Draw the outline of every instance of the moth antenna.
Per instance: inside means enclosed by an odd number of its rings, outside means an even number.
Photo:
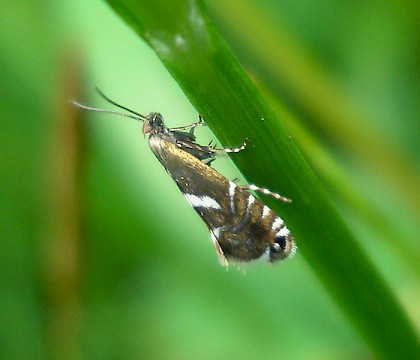
[[[84,105],[76,101],[71,99],[69,102],[78,107],[86,110],[95,112],[106,113],[125,117],[133,119],[139,121],[144,121],[143,117],[144,116],[140,117],[136,114],[136,116],[134,115],[127,114],[109,110],[93,107],[89,107],[91,106]]]
[[[145,116],[130,109],[120,104],[119,104],[112,100],[108,97],[97,87],[96,86],[96,90],[103,99],[113,105],[117,107],[127,111],[137,116],[143,120],[147,120],[146,116]]]

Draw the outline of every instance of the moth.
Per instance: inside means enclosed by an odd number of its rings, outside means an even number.
[[[183,127],[171,128],[166,127],[162,115],[155,112],[143,115],[127,108],[111,100],[98,89],[99,94],[109,103],[129,113],[123,113],[87,106],[72,100],[73,104],[83,109],[98,112],[114,114],[134,119],[143,122],[142,132],[148,139],[148,143],[151,150],[173,180],[187,200],[208,227],[219,261],[223,266],[227,266],[231,263],[238,264],[260,260],[271,263],[284,259],[294,254],[297,248],[293,237],[282,219],[248,191],[256,191],[286,202],[291,202],[291,200],[269,190],[252,185],[239,186],[235,181],[231,181],[211,167],[211,163],[221,154],[236,153],[245,149],[246,142],[240,148],[226,149],[217,149],[210,144],[206,146],[198,144],[194,132],[197,127],[205,125],[200,116],[198,122]]]

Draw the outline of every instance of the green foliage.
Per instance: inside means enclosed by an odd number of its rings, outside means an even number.
[[[301,251],[345,312],[349,314],[374,351],[383,357],[394,358],[398,355],[412,357],[417,346],[416,337],[396,300],[371,262],[362,251],[332,205],[317,179],[280,126],[280,122],[261,97],[212,25],[200,1],[173,1],[169,7],[164,2],[151,4],[134,1],[108,0],[113,7],[148,43],[156,52],[190,100],[200,112],[223,144],[233,144],[248,134],[253,149],[233,159],[245,177],[251,181],[288,194],[295,201],[292,207],[281,211],[280,206],[271,204],[280,213],[285,213],[285,217],[299,240]]]
[[[61,359],[94,358],[228,358],[355,358],[371,356],[369,350],[379,358],[414,358],[418,350],[415,311],[418,300],[418,199],[416,195],[419,176],[413,159],[419,155],[415,101],[416,78],[398,77],[405,58],[402,54],[414,51],[407,39],[418,31],[409,12],[397,11],[388,5],[376,12],[374,4],[364,5],[372,12],[354,11],[333,4],[328,10],[315,1],[304,8],[265,4],[208,1],[212,21],[201,1],[107,1],[121,18],[115,17],[101,4],[70,3],[62,8],[52,1],[22,9],[11,3],[1,5],[6,36],[1,35],[2,63],[2,185],[0,237],[2,242],[0,303],[3,307],[0,358],[39,359],[49,355]],[[292,205],[261,198],[285,219],[300,246],[296,257],[275,267],[252,266],[245,276],[234,268],[227,272],[218,265],[205,229],[148,151],[137,124],[90,114],[84,121],[65,101],[91,91],[85,88],[84,72],[112,98],[141,112],[162,111],[169,126],[190,124],[199,112],[223,146],[239,145],[246,137],[251,141],[248,149],[231,158],[246,180],[293,198]],[[352,34],[357,21],[368,39],[376,39],[381,56],[368,53],[372,44]],[[354,99],[364,84],[358,109],[330,79],[333,72]],[[181,109],[178,104],[184,102],[170,78],[174,79],[197,111]],[[120,22],[122,17],[158,56],[159,60]],[[85,59],[74,45],[82,39],[86,42]],[[389,69],[394,71],[390,84],[380,77]],[[258,89],[243,70],[244,63],[254,76]],[[347,19],[333,23],[347,39],[325,19]],[[351,73],[341,59],[352,59]],[[365,61],[372,55],[376,61],[373,67]],[[405,26],[398,36],[390,30]],[[120,82],[122,91],[109,90]],[[323,68],[313,59],[324,59]],[[171,75],[162,73],[162,62]],[[359,109],[369,108],[375,117]],[[173,122],[179,112],[183,121]]]

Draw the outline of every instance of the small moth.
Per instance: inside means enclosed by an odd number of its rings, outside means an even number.
[[[160,113],[153,112],[147,115],[143,115],[129,109],[111,100],[98,90],[101,96],[110,103],[130,113],[122,113],[86,106],[75,101],[71,103],[81,108],[92,111],[114,114],[131,118],[143,122],[142,132],[148,139],[149,147],[191,205],[208,227],[214,245],[220,262],[223,266],[227,266],[231,263],[238,264],[260,260],[271,263],[284,259],[294,254],[297,248],[295,242],[283,220],[268,207],[251,194],[249,190],[260,192],[286,202],[292,201],[278,194],[254,185],[240,186],[234,181],[229,180],[211,167],[211,163],[221,154],[236,153],[246,148],[246,142],[240,148],[228,149],[217,149],[211,144],[204,146],[197,143],[194,133],[196,127],[204,125],[200,116],[198,123],[176,128],[167,128]]]

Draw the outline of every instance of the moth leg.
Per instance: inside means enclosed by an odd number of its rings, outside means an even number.
[[[265,188],[262,188],[252,184],[250,185],[245,185],[241,186],[242,189],[247,190],[255,191],[272,197],[276,199],[280,200],[287,203],[291,203],[293,201],[292,200],[277,193],[271,191]]]
[[[194,135],[195,128],[201,126],[206,126],[201,115],[199,115],[199,121],[195,123],[188,125],[179,127],[171,128],[171,131],[182,131],[189,130],[190,134],[193,135]]]
[[[227,157],[227,153],[236,153],[246,148],[246,142],[244,142],[241,147],[236,148],[222,149],[216,149],[214,145],[210,142],[207,146],[200,145],[195,143],[196,142],[181,140],[177,140],[176,145],[183,150],[189,153],[197,158],[207,165],[210,165],[218,157],[223,157],[223,156]]]
[[[210,153],[214,153],[217,157],[220,154],[233,153],[237,153],[245,149],[248,143],[248,139],[245,139],[241,146],[234,148],[226,148],[218,149],[216,148],[212,145],[207,147],[208,149],[206,150]],[[210,142],[209,146],[211,144]]]
[[[204,154],[205,155],[198,156],[194,155],[197,157],[203,162],[211,167],[211,163],[219,157],[227,157],[228,152],[229,153],[237,153],[245,149],[247,144],[245,141],[240,147],[234,148],[225,148],[219,149],[215,148],[215,144],[213,146],[211,141],[208,146],[198,146],[197,149],[199,148],[202,154]],[[185,147],[184,150],[186,150]]]
[[[219,157],[227,157],[227,153],[237,153],[245,149],[247,144],[246,140],[240,147],[236,148],[227,148],[217,149],[214,144],[213,146],[212,141],[206,146],[196,145],[195,149],[195,153],[190,151],[185,147],[182,148],[189,152],[198,158],[204,163],[209,166],[211,166],[211,163]]]

